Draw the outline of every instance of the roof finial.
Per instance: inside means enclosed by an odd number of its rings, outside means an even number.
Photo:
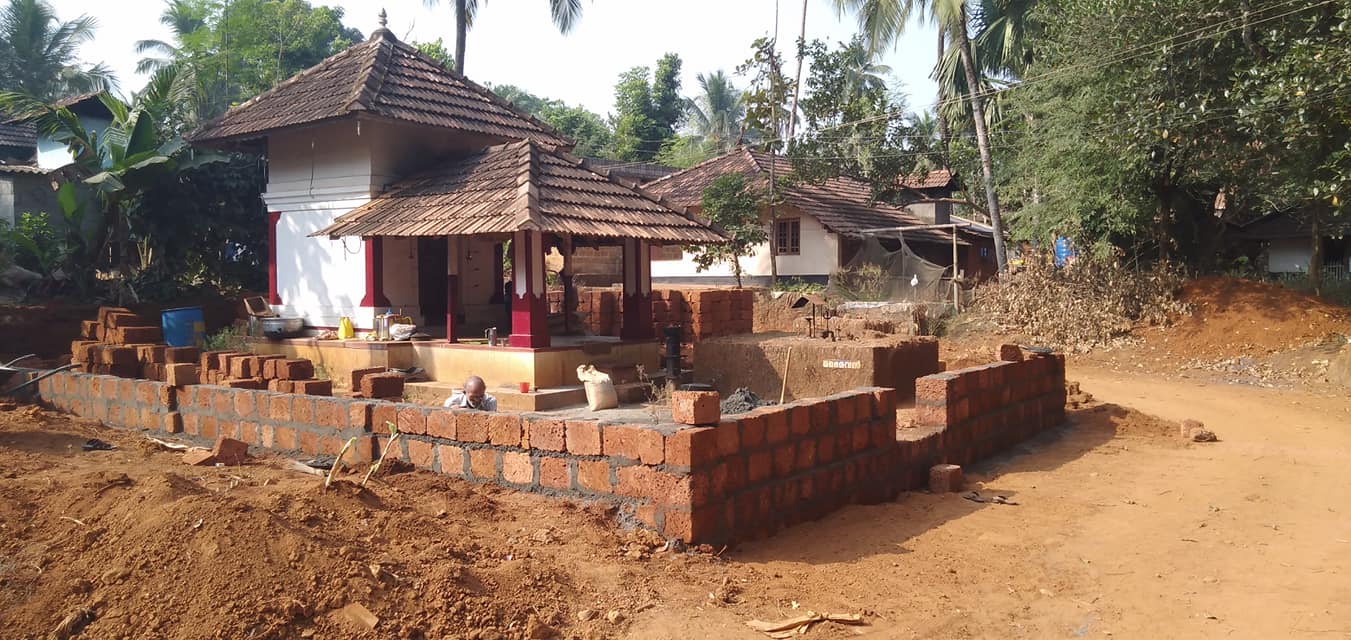
[[[383,6],[379,14],[379,24],[381,28],[385,28],[387,25],[387,15],[385,10]]]

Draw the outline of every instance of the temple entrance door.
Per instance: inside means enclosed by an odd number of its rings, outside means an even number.
[[[447,284],[448,247],[446,237],[419,237],[418,242],[418,292],[419,306],[423,315],[422,322],[423,327],[444,327],[446,322],[447,300]]]

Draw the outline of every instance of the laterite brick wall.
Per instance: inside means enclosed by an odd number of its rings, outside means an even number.
[[[1060,357],[1036,357],[1023,362],[1006,362],[923,377],[917,384],[920,428],[896,430],[896,391],[886,388],[868,388],[761,409],[703,427],[568,420],[541,414],[487,413],[383,401],[314,396],[208,385],[176,387],[160,382],[67,372],[40,382],[38,394],[46,405],[115,427],[163,433],[205,445],[221,435],[241,439],[256,448],[301,455],[336,454],[350,437],[357,440],[346,461],[357,464],[374,460],[389,443],[389,423],[402,433],[391,453],[424,470],[546,495],[610,502],[632,523],[690,542],[720,543],[762,537],[794,523],[823,516],[849,503],[887,500],[900,490],[923,487],[928,467],[939,462],[966,463],[989,455],[1064,419],[1064,363]]]
[[[654,289],[652,296],[652,311],[655,336],[660,337],[662,328],[676,323],[686,327],[686,341],[691,342],[712,337],[751,332],[754,314],[754,291],[747,289]],[[585,314],[587,329],[593,335],[618,336],[622,325],[622,291],[616,288],[584,288],[578,288],[578,312]],[[561,312],[562,291],[554,291],[549,294],[551,312]]]

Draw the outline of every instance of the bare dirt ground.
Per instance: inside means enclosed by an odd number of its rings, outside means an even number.
[[[1071,413],[1071,424],[967,471],[970,489],[1018,503],[1007,506],[915,491],[887,504],[851,507],[762,541],[714,551],[663,551],[663,541],[621,529],[604,509],[414,473],[385,474],[360,491],[346,476],[334,491],[322,492],[319,479],[279,468],[276,458],[234,468],[191,468],[132,434],[24,407],[0,415],[0,638],[47,638],[62,620],[85,610],[92,619],[77,638],[642,638],[765,638],[744,625],[813,611],[862,614],[867,626],[817,625],[806,638],[1351,638],[1351,399],[1346,387],[1318,375],[1255,376],[1248,370],[1184,367],[1198,358],[1301,358],[1311,342],[1351,333],[1351,322],[1331,309],[1263,319],[1243,306],[1268,304],[1238,291],[1168,332],[1142,332],[1133,344],[1071,358],[1068,375],[1097,400]],[[980,335],[941,343],[949,368],[985,361],[1005,336]],[[1179,420],[1200,419],[1221,438],[1218,443],[1186,443],[1176,436]],[[373,631],[362,628],[337,611],[355,602],[380,619]],[[115,443],[116,451],[82,452],[80,445],[91,436]]]
[[[1018,505],[977,504],[955,495],[907,494],[891,504],[852,507],[765,540],[714,554],[658,552],[658,541],[618,530],[604,511],[415,473],[391,475],[362,493],[349,484],[323,494],[316,479],[259,464],[227,469],[198,469],[138,443],[138,436],[22,409],[0,416],[0,622],[10,638],[45,638],[63,617],[86,606],[97,615],[79,638],[408,637],[450,638],[549,637],[544,624],[566,637],[763,637],[744,626],[745,620],[786,618],[804,610],[864,613],[867,627],[816,627],[810,637],[940,637],[1351,637],[1351,602],[1344,597],[1351,572],[1351,467],[1351,402],[1344,396],[1170,379],[1073,366],[1070,374],[1102,402],[1074,413],[1073,425],[972,470],[973,487],[984,495],[1006,495]],[[1176,420],[1199,418],[1220,435],[1218,444],[1184,444],[1173,438]],[[363,632],[331,611],[357,601],[381,619],[374,632]],[[79,444],[95,435],[120,446],[115,452],[81,452]],[[596,619],[579,621],[582,610],[596,611]]]

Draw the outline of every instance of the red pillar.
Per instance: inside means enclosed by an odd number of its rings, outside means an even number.
[[[365,258],[365,278],[366,294],[359,304],[363,307],[387,307],[391,304],[383,291],[383,253],[382,238],[377,236],[364,238]]]
[[[636,239],[628,238],[623,241],[623,299],[622,303],[623,319],[621,330],[621,338],[634,340],[649,339],[654,336],[652,314],[650,264],[650,248],[647,242]]]
[[[281,213],[274,211],[268,213],[268,241],[269,245],[268,268],[268,289],[269,293],[268,302],[273,305],[278,305],[282,303],[279,296],[278,283],[278,268],[277,229]]]
[[[545,288],[543,244],[541,234],[536,231],[521,231],[515,233],[512,243],[513,256],[512,332],[509,341],[510,346],[517,347],[542,348],[550,345],[547,323],[548,304]]]

